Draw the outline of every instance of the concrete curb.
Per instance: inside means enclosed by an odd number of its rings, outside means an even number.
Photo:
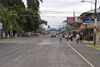
[[[0,39],[0,41],[8,41],[18,39],[25,38],[23,37],[14,37],[16,38],[12,38],[4,39]]]
[[[86,46],[91,47],[95,49],[100,50],[99,48],[93,47],[87,44],[86,45]]]

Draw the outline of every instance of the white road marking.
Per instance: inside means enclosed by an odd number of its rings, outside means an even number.
[[[68,43],[66,44],[70,47],[82,58],[92,67],[94,67],[93,64],[92,64],[84,57],[75,49]]]

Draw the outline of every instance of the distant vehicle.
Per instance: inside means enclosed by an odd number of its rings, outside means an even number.
[[[39,36],[39,33],[32,33],[33,36]]]
[[[39,36],[39,33],[34,34],[37,36]]]
[[[36,34],[34,33],[30,34],[33,36]]]

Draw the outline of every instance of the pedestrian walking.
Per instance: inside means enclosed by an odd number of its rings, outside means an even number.
[[[67,35],[67,40],[69,40],[69,32]]]
[[[73,41],[73,34],[71,32],[71,41]]]
[[[69,39],[71,39],[71,34],[69,34]]]
[[[80,38],[79,34],[76,35],[77,43],[79,42],[79,38]]]
[[[62,33],[60,33],[59,36],[60,40],[59,38],[59,43],[62,43]]]
[[[54,38],[53,32],[51,35],[52,38]]]
[[[100,38],[99,34],[98,33],[97,38],[98,43]]]
[[[67,40],[67,35],[65,35],[65,39]]]
[[[82,44],[83,40],[83,33],[80,33],[80,41]]]

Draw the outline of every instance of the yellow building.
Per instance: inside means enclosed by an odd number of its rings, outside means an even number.
[[[95,18],[94,10],[95,12],[94,8],[93,10],[88,11],[81,14],[79,18],[81,19],[86,18]],[[97,14],[96,13],[97,17],[96,15],[97,19],[97,26],[96,29],[97,27],[96,36],[96,42],[97,40],[97,35],[99,34],[100,36],[100,8],[95,10],[98,12],[96,12]],[[87,25],[87,28],[94,29],[94,22],[93,24]],[[94,35],[94,30],[93,32],[92,30],[93,33],[91,34]],[[93,40],[94,38],[94,37],[93,35]]]

